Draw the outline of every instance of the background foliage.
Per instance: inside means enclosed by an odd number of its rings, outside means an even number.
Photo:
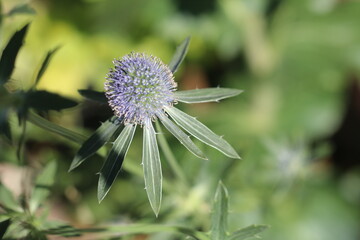
[[[36,0],[30,2],[22,0],[1,0],[0,48],[3,49],[13,34],[31,20],[24,46],[20,51],[11,80],[6,87],[11,90],[27,90],[33,87],[45,55],[60,46],[35,89],[56,93],[81,103],[77,107],[47,114],[48,120],[87,136],[112,114],[106,106],[82,98],[76,90],[87,88],[102,91],[105,76],[111,66],[111,61],[132,51],[145,51],[169,62],[176,46],[188,35],[192,36],[188,54],[176,75],[179,89],[187,89],[218,86],[245,90],[240,96],[217,103],[178,106],[198,118],[217,133],[222,134],[241,155],[242,160],[232,160],[207,147],[201,149],[210,157],[210,161],[202,161],[192,156],[170,134],[166,135],[169,144],[185,175],[181,181],[170,171],[167,162],[163,160],[164,186],[163,206],[159,216],[156,220],[147,201],[141,170],[141,133],[135,136],[122,172],[105,200],[99,206],[96,196],[97,177],[95,173],[101,166],[105,149],[91,158],[86,166],[66,173],[79,146],[57,135],[52,134],[29,123],[26,134],[23,161],[19,163],[14,148],[21,139],[21,131],[14,112],[10,117],[14,145],[0,139],[0,181],[17,197],[22,192],[24,177],[40,171],[53,159],[58,164],[50,199],[46,202],[50,219],[60,220],[83,227],[105,224],[148,223],[181,224],[202,231],[211,230],[210,211],[216,188],[220,179],[226,184],[229,195],[228,231],[232,232],[242,226],[263,223],[272,226],[261,235],[265,239],[352,240],[359,238],[360,177],[359,173],[360,147],[360,91],[359,87],[360,61],[360,5],[358,1],[322,0],[269,0],[210,0],[206,1],[152,0],[117,1],[113,0]],[[157,233],[150,239],[178,239],[180,235],[169,233]],[[142,239],[129,236],[120,239]]]

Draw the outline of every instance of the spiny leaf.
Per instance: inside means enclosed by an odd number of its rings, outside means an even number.
[[[98,191],[98,201],[101,202],[104,198],[110,189],[121,169],[122,164],[130,145],[134,135],[136,129],[136,125],[128,124],[130,125],[126,125],[120,134],[115,141],[113,146],[108,156],[101,169],[99,174]]]
[[[196,103],[213,102],[217,102],[220,100],[231,97],[235,96],[243,92],[242,90],[225,88],[206,88],[202,89],[199,89],[180,91],[175,92],[175,97],[178,101],[186,103]]]
[[[100,92],[91,90],[87,90],[83,89],[85,90],[78,90],[79,94],[88,99],[91,100],[101,103],[107,103],[107,99],[104,92]]]
[[[114,133],[119,127],[120,123],[117,117],[112,117],[112,118],[108,120],[99,127],[92,136],[86,140],[78,151],[73,160],[70,167],[69,171],[71,171],[81,164],[84,161],[89,157],[93,155],[99,149],[112,137]]]
[[[224,185],[220,182],[219,182],[215,195],[214,201],[212,218],[211,235],[211,239],[214,240],[223,240],[226,238],[227,234],[227,227],[228,205],[228,195],[227,190]]]
[[[162,176],[161,165],[158,147],[156,139],[155,131],[153,127],[151,122],[144,125],[143,146],[143,156],[142,161],[144,173],[145,186],[148,198],[151,206],[156,216],[157,216],[160,210],[162,194]]]
[[[36,77],[34,86],[36,86],[39,82],[41,78],[45,72],[54,54],[60,47],[57,47],[52,50],[49,51],[45,57],[44,61],[43,61],[39,71]]]
[[[174,107],[166,107],[166,112],[173,118],[175,122],[183,128],[192,135],[197,138],[201,141],[215,148],[223,153],[227,156],[233,158],[240,158],[239,156],[229,143],[219,136],[214,133],[210,129],[200,122],[193,117],[190,116]]]
[[[230,235],[226,240],[243,240],[256,237],[258,236],[256,235],[262,232],[268,228],[268,226],[264,225],[253,225],[246,227],[235,232]]]
[[[50,192],[50,189],[54,183],[55,179],[56,172],[57,166],[56,161],[51,161],[51,162],[47,164],[43,171],[37,176],[35,183],[35,187],[33,190],[31,195],[29,204],[30,212],[34,212],[39,206],[41,204],[45,201],[48,196]]]
[[[43,90],[39,91],[29,90],[31,91],[26,92],[26,105],[28,108],[32,108],[39,111],[45,111],[54,110],[58,111],[64,109],[73,107],[77,105],[77,102],[68,98],[59,95],[54,93],[48,92]]]
[[[200,158],[208,160],[207,159],[207,158],[203,152],[195,145],[188,135],[187,135],[175,124],[166,116],[163,114],[159,114],[158,116],[162,123],[180,142],[182,144],[192,153],[196,156]]]
[[[173,73],[175,73],[185,57],[187,52],[190,41],[190,37],[187,37],[177,48],[175,53],[172,59],[168,65],[170,69]]]
[[[2,53],[0,60],[0,84],[5,84],[10,78],[14,68],[16,58],[19,51],[23,43],[29,24],[27,24],[20,30],[15,33],[11,38]]]

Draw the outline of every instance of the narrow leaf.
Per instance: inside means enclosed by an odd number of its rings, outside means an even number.
[[[1,202],[1,206],[7,209],[12,211],[21,212],[22,210],[18,202],[17,202],[12,194],[9,189],[4,186],[4,185],[0,183],[0,190]]]
[[[223,240],[226,238],[227,234],[227,226],[228,204],[228,195],[227,190],[224,185],[220,182],[219,182],[215,195],[214,201],[212,218],[211,235],[211,239],[214,240]]]
[[[8,228],[11,223],[11,221],[12,220],[8,219],[7,220],[0,222],[0,240],[3,239],[4,236]]]
[[[213,102],[217,102],[220,100],[231,97],[235,96],[243,92],[242,90],[225,88],[206,88],[202,89],[199,89],[180,91],[175,92],[175,97],[178,101],[186,103],[194,103]]]
[[[33,124],[38,126],[48,131],[59,135],[67,139],[77,143],[82,144],[87,139],[86,137],[82,135],[65,128],[53,123],[42,117],[36,114],[31,111],[29,111],[27,116],[27,120]]]
[[[46,56],[43,62],[37,75],[35,81],[35,85],[34,83],[35,87],[39,82],[41,78],[45,72],[54,54],[60,47],[57,47],[52,50],[49,51]]]
[[[162,123],[180,142],[182,144],[192,153],[196,156],[200,158],[208,160],[207,159],[207,158],[203,152],[196,146],[187,134],[186,134],[166,116],[163,114],[159,114],[158,116]]]
[[[229,143],[219,136],[214,133],[207,127],[193,117],[190,116],[174,107],[166,107],[166,111],[175,121],[179,125],[192,135],[197,138],[201,141],[211,146],[225,154],[227,156],[233,158],[240,158],[239,156]]]
[[[3,51],[0,60],[0,84],[5,84],[10,78],[14,68],[16,58],[19,51],[23,43],[29,24],[26,24],[22,29],[18,31],[12,36],[7,45]]]
[[[10,124],[9,125],[8,111],[9,113],[8,109],[4,109],[0,110],[0,135],[1,135],[5,136],[10,142],[12,140]]]
[[[88,99],[91,100],[101,103],[107,103],[107,99],[104,92],[100,92],[91,90],[87,90],[83,89],[85,90],[78,90],[79,94]]]
[[[77,167],[84,161],[89,157],[96,153],[96,151],[102,147],[113,135],[115,132],[119,127],[120,123],[117,118],[118,117],[112,117],[112,118],[108,120],[104,123],[97,129],[93,135],[92,135],[86,140],[78,151],[73,160],[70,167],[69,171],[71,171]]]
[[[173,73],[175,73],[183,60],[184,59],[187,52],[190,41],[190,37],[187,37],[177,48],[175,53],[172,59],[168,65],[170,69]]]
[[[162,192],[162,178],[161,165],[158,147],[156,139],[155,131],[153,127],[151,122],[144,125],[143,146],[143,154],[142,161],[144,173],[145,187],[150,204],[156,216],[158,215],[160,208],[161,204]]]
[[[21,4],[16,6],[12,9],[5,15],[10,16],[12,16],[18,14],[28,14],[32,15],[36,14],[35,10],[32,8],[27,4]]]
[[[228,240],[243,240],[256,237],[258,236],[256,235],[262,232],[268,228],[268,226],[264,225],[252,225],[245,228],[239,230],[231,234],[227,239]]]
[[[51,161],[51,162],[47,164],[43,171],[37,176],[35,183],[35,188],[34,188],[30,198],[29,206],[30,208],[30,212],[34,212],[39,206],[41,204],[45,201],[48,196],[50,192],[50,188],[51,188],[55,181],[55,178],[57,166],[56,161]]]
[[[73,107],[77,105],[77,102],[68,98],[59,95],[54,93],[48,92],[43,90],[39,91],[35,91],[31,90],[27,92],[26,93],[26,103],[27,107],[29,107],[39,111],[45,111],[54,110],[58,111],[64,109]]]
[[[121,169],[122,164],[130,145],[134,135],[136,129],[136,125],[128,124],[124,128],[120,134],[115,141],[113,146],[108,156],[101,169],[99,174],[98,191],[98,201],[101,202],[104,198],[110,189]]]

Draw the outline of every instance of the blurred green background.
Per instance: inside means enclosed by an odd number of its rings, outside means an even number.
[[[229,190],[230,200],[230,229],[257,223],[269,224],[271,228],[262,234],[263,239],[292,240],[359,240],[360,218],[360,11],[359,1],[343,0],[136,0],[129,1],[111,0],[1,0],[2,12],[7,13],[16,5],[27,3],[35,10],[35,14],[26,13],[3,18],[0,43],[1,50],[14,32],[28,22],[32,22],[24,47],[20,53],[10,87],[16,89],[28,89],[45,53],[54,47],[61,46],[38,87],[77,99],[81,104],[74,109],[52,114],[49,119],[63,126],[88,135],[112,113],[107,107],[82,99],[76,90],[87,88],[102,91],[104,80],[113,60],[132,51],[140,51],[155,55],[168,64],[177,45],[188,35],[192,37],[187,57],[175,76],[179,90],[218,86],[245,90],[240,96],[217,103],[189,105],[179,104],[180,108],[197,117],[215,132],[224,136],[241,155],[242,160],[230,160],[214,150],[199,144],[211,160],[207,162],[196,159],[169,134],[165,135],[189,180],[189,189],[181,189],[165,183],[173,179],[163,155],[164,189],[163,205],[159,218],[155,219],[147,200],[140,168],[142,143],[140,131],[136,135],[125,162],[124,169],[105,200],[99,205],[96,198],[97,172],[103,160],[95,155],[89,162],[72,173],[66,173],[78,146],[29,124],[26,142],[27,164],[34,169],[55,158],[60,166],[51,202],[51,217],[65,220],[81,226],[103,223],[155,222],[160,223],[180,223],[200,229],[208,229],[211,203],[217,182],[221,178]],[[18,192],[16,173],[25,167],[19,167],[13,150],[8,144],[0,142],[1,180]],[[179,239],[165,234],[158,234],[151,239]],[[19,131],[15,120],[11,125],[14,132]],[[120,239],[150,239],[127,237]]]

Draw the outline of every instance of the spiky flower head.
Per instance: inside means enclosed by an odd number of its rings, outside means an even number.
[[[113,110],[116,116],[124,118],[124,123],[138,124],[142,125],[150,120],[154,119],[156,115],[160,113],[164,108],[173,104],[175,100],[174,93],[176,86],[173,75],[168,66],[163,63],[160,59],[151,55],[147,55],[143,53],[135,53],[133,52],[120,59],[113,60],[114,67],[107,76],[105,84],[105,92],[110,106]]]

